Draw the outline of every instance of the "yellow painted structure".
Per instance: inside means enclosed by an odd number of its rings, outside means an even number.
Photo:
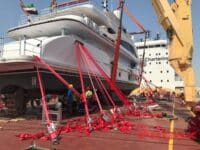
[[[184,82],[184,88],[185,98],[186,102],[195,102],[196,97],[195,82],[194,72],[192,66],[193,41],[192,26],[192,17],[191,10],[192,0],[176,0],[172,3],[171,4],[166,0],[152,0],[152,4],[155,10],[159,20],[159,22],[163,27],[166,32],[167,32],[170,43],[169,52],[169,60],[171,65],[174,69],[177,74],[180,75]]]

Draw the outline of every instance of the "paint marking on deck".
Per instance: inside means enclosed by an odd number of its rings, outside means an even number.
[[[174,121],[172,118],[170,121],[170,134],[171,132],[172,136],[170,136],[168,144],[168,150],[173,150],[174,138],[173,139],[174,127]]]

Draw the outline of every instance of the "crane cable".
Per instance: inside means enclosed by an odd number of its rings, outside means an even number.
[[[148,36],[148,32],[150,32],[146,30],[143,26],[136,18],[136,17],[133,16],[130,12],[127,7],[124,6],[123,9],[124,11],[129,17],[142,31],[143,32],[140,32],[145,34],[144,37],[144,46],[142,59],[141,64],[141,71],[139,77],[139,86],[141,85],[142,77],[143,79],[142,75],[143,77],[144,65],[144,61],[145,55],[146,43]],[[120,1],[122,0],[118,0]],[[118,8],[119,10],[119,7]]]
[[[142,81],[144,69],[144,65],[145,61],[144,62],[145,58],[145,54],[146,46],[147,36],[147,32],[145,32],[144,41],[144,46],[142,58],[141,65],[141,70],[139,80],[139,86],[140,86]]]

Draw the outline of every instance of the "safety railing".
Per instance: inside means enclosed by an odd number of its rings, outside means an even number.
[[[42,48],[42,40],[38,39],[28,39],[25,37],[22,38],[18,41],[10,41],[12,40],[8,37],[1,37],[0,40],[0,58],[17,57],[24,55],[31,56],[36,55],[40,56],[40,55]]]
[[[39,11],[38,15],[32,15],[28,16],[28,17],[24,14],[21,15],[20,20],[18,24],[20,25],[18,26],[30,23],[30,21],[35,22],[40,20],[46,16],[51,17],[55,17],[61,15],[61,14],[63,11],[73,7],[79,6],[87,4],[89,4],[93,5],[99,9],[103,9],[102,8],[100,4],[99,0],[89,0],[84,2],[78,3],[79,2],[72,4],[74,5],[65,5],[61,7],[56,7],[58,8],[51,9],[51,7],[46,8],[41,10],[42,11]]]

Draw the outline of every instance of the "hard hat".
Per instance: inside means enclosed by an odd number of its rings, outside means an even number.
[[[69,84],[69,87],[72,88],[73,86],[73,84]]]

